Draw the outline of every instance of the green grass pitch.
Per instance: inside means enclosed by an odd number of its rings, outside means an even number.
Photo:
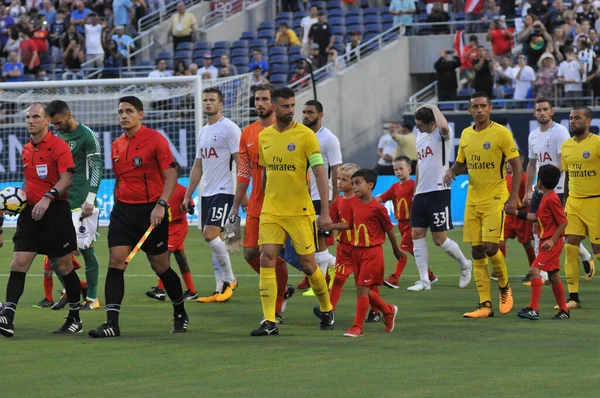
[[[390,334],[383,333],[383,324],[366,324],[364,338],[353,339],[342,337],[354,318],[355,293],[351,282],[347,284],[337,309],[335,331],[318,331],[318,322],[311,312],[317,299],[298,294],[289,302],[278,337],[251,338],[248,333],[259,324],[261,316],[257,279],[239,252],[231,256],[240,285],[230,302],[218,304],[187,303],[190,325],[188,334],[171,335],[171,304],[148,299],[143,293],[157,283],[143,254],[137,255],[126,273],[126,293],[121,312],[121,338],[94,340],[87,337],[87,331],[103,322],[105,315],[103,310],[82,313],[85,333],[74,336],[55,336],[50,333],[62,324],[66,312],[31,308],[43,298],[41,257],[37,258],[30,271],[16,317],[16,335],[13,339],[0,338],[2,397],[114,396],[119,397],[186,396],[369,397],[388,397],[585,396],[595,395],[600,385],[598,352],[596,338],[600,323],[598,280],[581,282],[582,309],[572,311],[571,321],[552,322],[554,300],[550,287],[544,287],[540,308],[542,320],[535,322],[516,318],[516,312],[529,304],[529,290],[517,280],[527,271],[525,253],[516,241],[509,242],[508,265],[516,304],[510,315],[481,320],[462,319],[462,313],[475,307],[478,297],[473,281],[466,289],[458,289],[458,266],[429,241],[431,267],[441,280],[428,292],[407,292],[406,287],[414,283],[417,274],[413,259],[409,260],[399,291],[381,287],[382,297],[400,308],[395,331]],[[186,250],[198,292],[206,294],[215,289],[210,252],[197,229],[191,227],[186,244]],[[0,296],[3,301],[12,249],[11,230],[5,230],[5,246],[0,251]],[[108,255],[105,227],[96,246],[101,266],[99,291],[102,300]],[[388,273],[395,267],[389,244],[386,251]],[[459,229],[450,234],[468,254]],[[290,283],[298,283],[301,275],[290,267]],[[497,296],[494,292],[494,306],[497,311]]]

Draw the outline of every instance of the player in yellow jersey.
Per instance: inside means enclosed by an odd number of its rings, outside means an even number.
[[[568,196],[565,208],[568,224],[565,233],[566,237],[565,252],[565,271],[569,296],[566,301],[569,309],[582,307],[579,298],[579,289],[580,271],[578,261],[578,252],[580,244],[585,237],[589,237],[595,257],[600,260],[600,137],[590,132],[590,127],[592,120],[592,111],[587,107],[579,107],[572,110],[569,117],[571,138],[562,143],[562,167],[568,174]],[[591,262],[588,267],[584,267],[586,280],[592,279],[595,273],[595,266]]]
[[[449,185],[456,176],[468,169],[469,181],[464,220],[464,242],[471,242],[475,279],[480,299],[477,309],[462,315],[467,318],[485,318],[493,316],[491,300],[491,282],[488,264],[489,258],[500,288],[500,313],[505,314],[509,313],[513,305],[512,293],[508,278],[505,258],[498,249],[499,243],[503,238],[504,216],[505,209],[511,213],[516,209],[521,179],[514,179],[510,194],[505,183],[505,161],[509,162],[515,175],[522,175],[522,166],[517,149],[511,132],[501,125],[490,120],[492,108],[490,98],[484,93],[474,93],[470,98],[469,111],[475,122],[473,126],[467,127],[462,131],[456,161],[444,176],[444,184]]]
[[[323,164],[319,143],[313,131],[307,127],[293,120],[295,109],[294,91],[286,87],[273,90],[271,97],[272,108],[276,117],[276,123],[264,129],[258,137],[259,153],[259,164],[264,167],[264,186],[265,192],[259,227],[260,263],[261,268],[259,286],[264,318],[259,327],[251,332],[251,336],[263,336],[279,334],[275,316],[277,289],[275,268],[278,255],[289,235],[298,256],[298,260],[320,304],[321,317],[320,330],[333,330],[334,315],[325,278],[316,263],[314,253],[317,247],[317,228],[331,231],[332,223],[329,213],[329,202],[325,200],[321,201],[321,213],[315,222],[315,211],[307,186],[307,178],[308,166],[312,168],[320,197],[329,198],[327,177]]]

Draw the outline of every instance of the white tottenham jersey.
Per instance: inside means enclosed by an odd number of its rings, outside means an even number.
[[[440,133],[437,127],[431,134],[417,132],[416,145],[418,162],[417,165],[418,178],[416,188],[415,195],[431,192],[450,189],[443,184],[443,178],[445,173],[449,167],[449,160],[452,142],[450,138],[454,136],[452,130],[445,136]]]
[[[330,167],[342,164],[342,159],[340,143],[338,139],[330,130],[325,127],[322,127],[315,133],[318,140],[326,174],[329,184],[329,200],[332,200],[333,189],[330,171]],[[315,177],[311,167],[310,170],[310,184],[311,200],[320,200],[319,194]]]
[[[529,133],[528,142],[528,155],[529,159],[536,159],[537,172],[542,165],[551,164],[561,168],[561,162],[559,156],[563,142],[569,139],[570,135],[566,127],[558,123],[553,123],[551,127],[544,132],[541,132],[539,127]],[[563,170],[558,184],[554,190],[558,193],[564,193],[564,188],[565,174]]]
[[[206,125],[201,128],[199,134],[196,158],[201,159],[203,174],[201,185],[201,196],[206,197],[212,196],[218,194],[234,194],[234,178],[232,172],[232,154],[239,152],[239,146],[241,131],[237,125],[226,117],[222,117],[219,121],[212,125]]]

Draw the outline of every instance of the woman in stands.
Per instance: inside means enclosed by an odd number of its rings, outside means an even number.
[[[543,53],[538,62],[539,69],[536,73],[536,79],[533,84],[535,91],[535,98],[554,98],[554,87],[557,81],[558,68],[556,66],[554,56],[548,52]]]
[[[118,45],[114,40],[110,40],[105,47],[104,68],[102,74],[102,78],[107,79],[120,77],[120,72],[121,64],[123,56],[118,50]]]

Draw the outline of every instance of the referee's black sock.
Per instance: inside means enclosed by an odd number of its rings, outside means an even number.
[[[80,294],[80,280],[77,274],[74,269],[66,275],[63,275],[63,279],[69,305],[69,314],[68,316],[73,318],[77,321],[81,320],[79,319],[79,311],[81,295]]]
[[[157,274],[163,283],[165,290],[169,296],[173,304],[175,314],[187,315],[184,306],[184,302],[183,291],[180,279],[176,272],[171,268],[169,267],[167,271],[162,274]]]
[[[15,271],[11,271],[7,285],[6,292],[6,299],[4,315],[8,318],[12,320],[14,319],[14,316],[18,302],[24,290],[26,273],[22,272]]]
[[[124,271],[116,268],[109,268],[107,274],[105,286],[105,294],[107,318],[115,327],[118,327],[119,316],[120,310],[120,306],[124,296]]]

